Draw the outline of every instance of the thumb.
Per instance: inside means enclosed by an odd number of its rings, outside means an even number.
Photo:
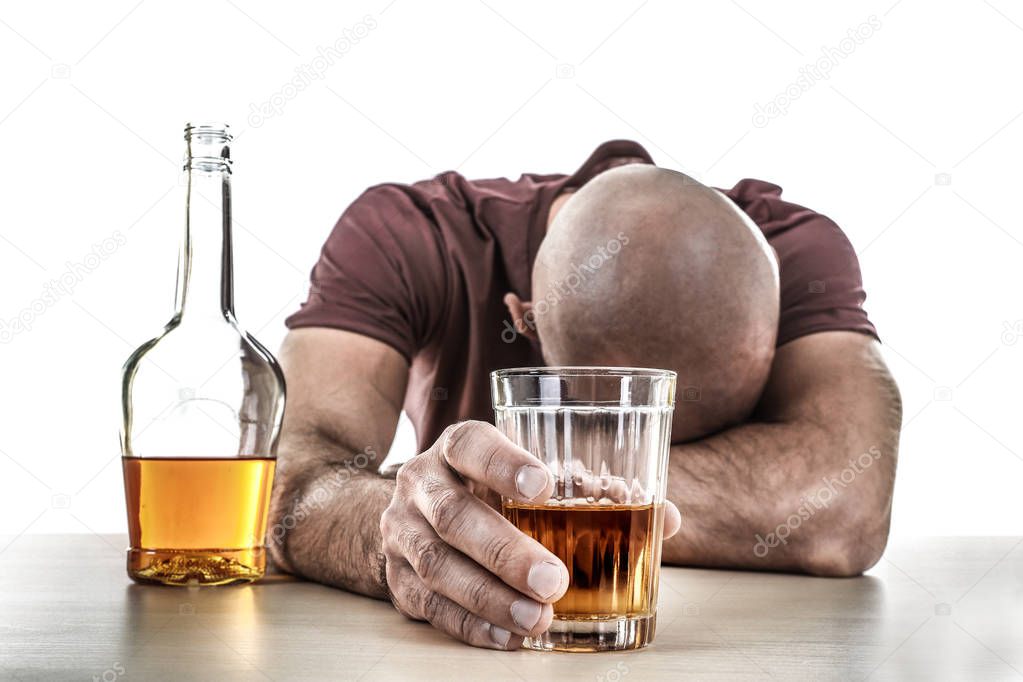
[[[663,538],[667,539],[678,533],[681,528],[682,520],[681,513],[676,505],[669,501],[665,501],[665,514],[663,530]]]

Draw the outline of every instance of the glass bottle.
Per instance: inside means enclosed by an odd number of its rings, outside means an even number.
[[[126,567],[132,580],[168,584],[216,584],[256,580],[265,573],[265,538],[270,494],[275,468],[277,442],[285,403],[285,380],[275,357],[237,324],[233,304],[230,140],[228,125],[189,124],[185,127],[187,188],[185,229],[179,255],[175,313],[159,336],[142,345],[125,362],[122,378],[123,423],[121,445],[130,541]]]

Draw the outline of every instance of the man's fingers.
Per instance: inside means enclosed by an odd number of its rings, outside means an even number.
[[[388,581],[396,602],[403,604],[412,618],[428,621],[435,627],[455,638],[477,647],[504,650],[510,650],[520,648],[524,638],[479,617],[437,592],[431,591],[423,582],[407,562],[393,562],[388,560]]]
[[[413,494],[414,503],[428,523],[433,527],[441,539],[469,557],[502,580],[510,587],[543,603],[552,603],[562,596],[568,587],[569,579],[567,568],[557,557],[538,542],[522,533],[497,512],[469,492],[464,486],[458,485],[453,473],[449,470],[443,470],[419,482]]]
[[[387,584],[392,603],[401,614],[413,620],[425,620],[421,607],[422,591],[413,588],[411,577],[415,577],[415,572],[404,558],[388,552],[385,569]]]
[[[547,500],[554,491],[554,478],[543,463],[524,449],[513,443],[492,425],[477,421],[465,421],[449,427],[438,440],[438,453],[442,460],[464,477],[483,484],[504,496],[518,501],[539,503]]]
[[[519,635],[539,635],[549,627],[553,616],[553,608],[548,604],[543,604],[512,589],[495,576],[443,541],[422,517],[416,516],[409,519],[398,534],[396,540],[397,547],[427,588],[443,595],[484,620]]]
[[[665,514],[663,530],[663,538],[667,539],[675,535],[681,529],[682,519],[679,509],[673,502],[665,501]]]

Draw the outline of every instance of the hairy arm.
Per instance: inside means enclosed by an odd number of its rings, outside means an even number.
[[[326,328],[308,328],[290,331],[281,349],[281,359],[289,391],[278,455],[278,472],[273,492],[268,543],[274,561],[285,570],[319,582],[380,598],[387,594],[382,565],[380,519],[393,494],[395,483],[376,474],[390,446],[397,424],[408,377],[408,365],[402,356],[388,345],[358,334]]]
[[[835,576],[856,575],[878,562],[887,542],[901,418],[901,398],[873,339],[853,332],[825,332],[799,338],[778,349],[762,401],[752,421],[700,441],[672,446],[667,496],[683,511],[683,529],[664,545],[664,561],[674,564],[793,571]]]
[[[501,650],[518,650],[525,636],[537,636],[551,625],[554,604],[568,588],[568,570],[555,555],[522,533],[474,493],[477,487],[526,503],[543,503],[554,491],[554,477],[526,451],[512,443],[491,424],[469,421],[450,426],[433,445],[398,468],[394,481],[376,473],[392,440],[408,378],[408,366],[401,355],[386,345],[360,335],[336,330],[311,328],[290,332],[281,351],[290,394],[279,452],[279,475],[274,487],[268,543],[274,560],[284,569],[313,580],[379,598],[390,597],[397,610],[412,619],[422,620],[470,645]]]

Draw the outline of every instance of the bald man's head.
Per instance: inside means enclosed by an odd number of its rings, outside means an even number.
[[[759,229],[737,207],[719,193],[679,173],[647,165],[629,165],[604,172],[576,192],[557,213],[540,248],[533,270],[533,313],[547,363],[554,365],[603,365],[655,367],[675,370],[679,374],[674,439],[692,439],[748,417],[764,387],[773,357],[780,308],[776,259]]]

